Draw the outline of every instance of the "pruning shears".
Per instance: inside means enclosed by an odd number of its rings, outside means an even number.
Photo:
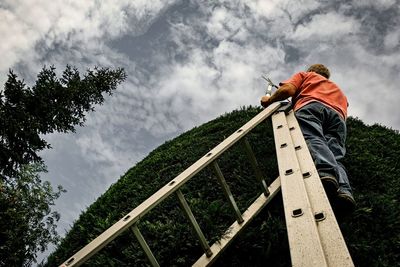
[[[278,86],[273,83],[270,79],[271,78],[266,77],[263,75],[262,74],[262,78],[267,81],[268,85],[267,87],[266,94],[267,96],[271,96],[272,92],[272,88],[275,87],[273,88],[278,88]]]

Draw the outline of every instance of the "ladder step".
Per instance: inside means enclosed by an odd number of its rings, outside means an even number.
[[[190,222],[195,232],[206,255],[209,257],[212,255],[209,244],[208,244],[204,235],[200,228],[200,227],[191,210],[181,190],[177,190],[177,192],[176,192],[180,205],[186,216]]]
[[[214,161],[211,165],[220,184],[223,190],[223,192],[229,203],[231,207],[235,212],[235,213],[238,223],[242,223],[243,222],[243,218],[241,213],[239,209],[228,185],[217,162],[218,161]]]
[[[252,167],[255,173],[257,179],[261,185],[262,187],[262,189],[265,195],[267,196],[271,193],[268,191],[268,187],[261,171],[258,163],[247,137],[244,137],[242,142],[242,146],[243,146],[246,153],[248,157]]]
[[[213,244],[210,249],[212,253],[211,257],[207,257],[205,253],[192,265],[197,267],[204,266],[209,266],[214,263],[217,258],[234,239],[253,219],[273,198],[280,190],[280,180],[278,176],[274,181],[268,188],[270,193],[268,197],[262,194],[255,200],[243,214],[243,223],[240,224],[236,221],[229,227],[221,239]]]
[[[133,232],[137,239],[140,245],[144,251],[150,262],[152,267],[158,267],[160,266],[155,257],[144,238],[136,224],[135,224],[130,228],[132,232]]]

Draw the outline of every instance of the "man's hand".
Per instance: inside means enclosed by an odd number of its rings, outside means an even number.
[[[288,98],[289,97],[293,97],[295,94],[297,90],[297,89],[294,85],[287,83],[289,84],[284,84],[278,88],[272,96],[270,96],[266,95],[261,98],[261,105],[265,108],[272,104],[274,102],[284,100]]]
[[[270,100],[270,96],[265,95],[265,97],[264,95],[261,99],[261,104],[264,108],[268,107],[271,103]]]

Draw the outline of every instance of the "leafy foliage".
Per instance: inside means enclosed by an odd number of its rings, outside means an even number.
[[[60,186],[55,192],[49,182],[42,182],[39,177],[39,173],[45,171],[45,166],[41,158],[37,153],[50,145],[43,139],[43,135],[54,132],[69,132],[74,131],[76,125],[83,125],[86,112],[93,111],[95,104],[102,104],[104,100],[103,92],[111,95],[116,86],[126,78],[123,69],[112,70],[105,68],[90,70],[81,78],[77,69],[67,66],[61,78],[57,78],[54,67],[48,68],[44,67],[38,75],[35,85],[31,88],[27,87],[24,82],[18,79],[17,75],[10,71],[4,90],[0,90],[0,216],[0,266],[31,266],[38,251],[44,251],[49,243],[57,243],[59,237],[56,231],[56,224],[60,217],[59,213],[51,211],[51,207],[63,191]]]
[[[95,110],[93,104],[101,104],[104,100],[103,92],[111,95],[118,84],[126,78],[123,69],[112,70],[105,68],[88,70],[82,79],[77,69],[67,66],[63,73],[61,78],[57,78],[54,67],[48,68],[44,67],[38,75],[35,85],[31,88],[27,87],[24,82],[18,79],[17,75],[10,71],[4,90],[0,92],[0,175],[3,180],[8,176],[17,176],[18,169],[21,165],[33,162],[42,162],[37,152],[50,146],[40,135],[55,132],[69,132],[74,131],[76,125],[82,125],[84,121],[86,112]]]
[[[358,119],[348,118],[348,154],[344,163],[348,169],[358,205],[356,211],[349,217],[340,219],[339,223],[356,266],[396,266],[399,261],[400,241],[399,180],[400,136],[397,132],[378,125],[366,126]],[[60,264],[172,179],[258,113],[260,109],[250,107],[235,111],[187,132],[157,148],[128,172],[80,216],[55,252],[48,259],[47,266],[55,266]],[[224,253],[215,265],[220,266],[264,266],[266,262],[271,266],[290,266],[290,258],[282,204],[279,194]],[[155,255],[161,266],[190,266],[203,252],[180,209],[175,197],[165,199],[162,205],[149,213],[141,220],[138,226]],[[205,169],[190,180],[182,190],[207,239],[211,243],[219,239],[223,232],[235,219],[233,213],[223,195],[211,169]],[[218,161],[240,209],[243,210],[260,192],[260,187],[239,143],[225,153]],[[148,266],[148,262],[133,234],[128,231],[108,245],[87,262],[84,266]],[[261,168],[269,184],[278,174],[272,131],[269,123],[262,123],[248,137]]]
[[[43,164],[34,164],[30,165],[23,165],[17,177],[0,182],[0,224],[2,227],[0,229],[0,266],[30,266],[35,260],[35,256],[38,251],[43,251],[47,248],[47,244],[51,242],[55,244],[59,241],[59,236],[56,231],[56,224],[61,216],[56,212],[51,212],[51,206],[54,205],[54,200],[58,198],[63,191],[62,187],[58,187],[57,191],[54,191],[49,182],[42,182],[39,176],[40,172],[44,172],[45,168]]]

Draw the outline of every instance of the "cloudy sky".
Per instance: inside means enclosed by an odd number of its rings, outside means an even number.
[[[253,0],[210,1],[140,0],[67,1],[57,0],[0,0],[0,83],[4,84],[10,67],[31,86],[40,68],[53,64],[61,72],[68,63],[82,71],[96,66],[125,68],[128,78],[106,102],[89,115],[85,127],[77,129],[76,134],[54,134],[45,137],[54,148],[41,153],[50,172],[42,177],[51,181],[53,185],[62,184],[67,191],[57,202],[56,208],[61,214],[59,232],[63,235],[80,213],[132,166],[164,141],[220,115],[246,105],[258,105],[265,88],[261,74],[266,74],[276,83],[314,63],[325,63],[331,70],[332,78],[346,93],[350,102],[349,115],[358,117],[369,124],[378,123],[400,130],[400,90],[398,86],[400,82],[400,4],[398,0],[357,0],[353,1],[315,0],[288,1],[284,0],[257,1]]]

